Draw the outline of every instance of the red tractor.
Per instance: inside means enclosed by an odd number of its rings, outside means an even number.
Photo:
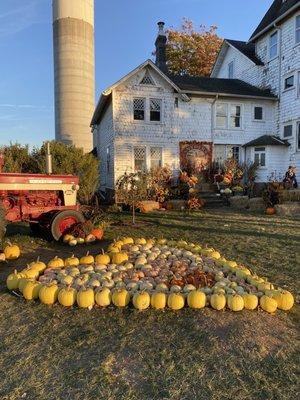
[[[84,222],[84,218],[77,203],[77,192],[79,188],[79,177],[70,175],[52,175],[51,156],[48,150],[47,159],[47,174],[2,173],[2,168],[4,164],[4,158],[0,153],[0,205],[2,202],[5,212],[5,219],[9,222],[28,222],[35,233],[42,231],[50,233],[55,240],[59,240],[73,225],[79,222]]]

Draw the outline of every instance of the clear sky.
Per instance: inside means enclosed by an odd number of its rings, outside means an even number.
[[[45,140],[54,138],[52,30],[51,0],[0,0],[0,144],[8,144],[10,141],[33,145],[39,145]],[[203,24],[207,26],[217,25],[219,36],[233,39],[247,40],[272,2],[272,0],[95,0],[96,100],[104,88],[108,86],[151,56],[157,31],[156,24],[159,20],[164,20],[167,26],[179,27],[183,16],[193,20],[196,26]]]

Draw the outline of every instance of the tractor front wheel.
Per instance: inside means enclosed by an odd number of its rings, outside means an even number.
[[[53,237],[56,241],[59,241],[62,236],[74,225],[80,222],[84,222],[85,220],[83,214],[75,210],[65,210],[55,214],[55,215],[52,220],[50,225],[51,233]]]

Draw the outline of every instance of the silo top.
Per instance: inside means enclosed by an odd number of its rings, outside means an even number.
[[[59,19],[68,18],[73,18],[83,20],[89,23],[94,27],[94,0],[53,0],[53,22]]]

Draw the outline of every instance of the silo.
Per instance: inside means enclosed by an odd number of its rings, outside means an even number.
[[[94,0],[53,0],[53,35],[54,57],[55,101],[55,134],[56,140],[83,148],[85,152],[91,151],[93,146],[90,125],[95,106],[95,68],[94,45]]]

